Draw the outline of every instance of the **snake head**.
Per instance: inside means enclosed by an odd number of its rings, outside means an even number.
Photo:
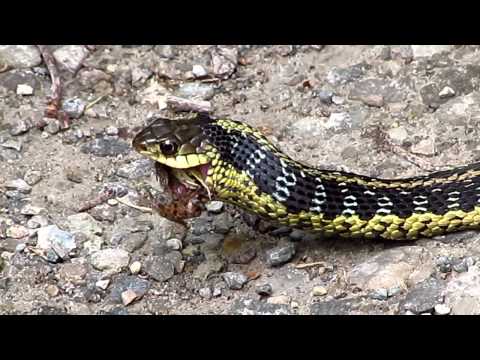
[[[215,120],[206,115],[200,113],[196,118],[178,120],[163,118],[158,118],[136,135],[131,144],[137,152],[150,158],[156,162],[157,176],[159,171],[168,174],[163,176],[163,181],[169,184],[174,193],[180,195],[184,192],[184,188],[190,189],[205,188],[210,196],[210,191],[204,181],[207,176],[209,165],[212,159],[208,154],[208,146],[203,131],[204,127]]]

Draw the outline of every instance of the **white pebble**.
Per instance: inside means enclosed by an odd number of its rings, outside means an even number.
[[[438,304],[434,306],[435,315],[448,315],[451,311],[450,307],[444,304]]]
[[[439,92],[439,97],[442,98],[446,98],[453,97],[455,95],[455,91],[450,87],[446,86]]]
[[[321,286],[315,286],[312,291],[312,295],[315,296],[322,296],[326,295],[328,291],[325,287]]]
[[[193,65],[192,70],[192,74],[197,78],[206,76],[208,74],[206,70],[205,70],[203,66],[196,64],[198,65]]]
[[[131,263],[129,267],[131,273],[134,274],[134,275],[139,273],[141,269],[141,263],[139,261],[135,261]]]
[[[108,279],[104,279],[106,280],[100,280],[95,283],[96,287],[101,288],[99,289],[105,290],[107,289],[110,283],[110,280]]]
[[[166,242],[167,247],[168,247],[174,250],[178,250],[182,249],[182,243],[179,239],[173,238],[169,239]]]
[[[18,84],[17,87],[16,91],[17,95],[32,95],[34,90],[30,85],[24,84]]]

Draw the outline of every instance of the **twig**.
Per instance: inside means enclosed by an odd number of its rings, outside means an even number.
[[[104,98],[108,95],[107,94],[103,94],[105,95],[102,95],[97,98],[88,104],[86,105],[85,110],[88,110],[89,109],[99,102]]]
[[[211,112],[212,108],[210,101],[194,100],[186,99],[170,95],[167,95],[167,105],[171,107],[177,111],[190,111],[207,113]]]
[[[144,212],[152,213],[154,211],[150,208],[144,207],[135,205],[131,203],[123,197],[117,197],[116,200],[124,205],[138,210]]]
[[[45,113],[46,117],[53,118],[58,118],[61,101],[62,90],[61,85],[61,79],[57,68],[55,59],[53,55],[46,45],[37,45],[38,48],[43,58],[49,72],[51,78],[52,84],[51,88],[52,96],[49,102]]]
[[[297,269],[303,269],[312,267],[317,266],[324,266],[325,264],[325,262],[315,262],[311,263],[298,264],[294,267]]]

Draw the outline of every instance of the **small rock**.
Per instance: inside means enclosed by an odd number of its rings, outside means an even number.
[[[222,276],[228,288],[234,290],[239,290],[248,282],[248,278],[243,274],[241,273],[231,272],[227,272],[222,275]]]
[[[332,103],[336,105],[341,105],[345,104],[345,99],[342,97],[334,95],[332,98]]]
[[[376,107],[382,107],[384,104],[384,100],[382,95],[378,95],[372,94],[373,95],[359,96],[356,99],[362,102],[366,105]]]
[[[267,303],[271,304],[282,305],[289,305],[291,300],[289,296],[285,295],[277,295],[279,296],[274,296],[267,299]]]
[[[46,290],[47,294],[51,297],[56,297],[59,293],[59,288],[57,286],[53,285],[48,285],[46,288]]]
[[[173,250],[181,250],[182,248],[182,244],[181,240],[175,238],[171,238],[166,241],[167,248],[168,247]]]
[[[237,315],[291,315],[291,307],[287,305],[283,304],[274,304],[266,302],[249,299],[238,299],[233,305],[230,311],[230,313]]]
[[[26,204],[20,211],[21,214],[26,215],[39,215],[44,212],[45,212],[45,209],[40,207],[34,206],[30,204]]]
[[[428,137],[411,146],[411,152],[415,154],[425,155],[430,156],[435,155],[436,151],[435,150],[435,139],[432,137]]]
[[[351,126],[350,123],[351,118],[349,114],[347,113],[331,113],[328,119],[323,125],[325,128],[332,129],[338,129],[347,128]]]
[[[19,253],[24,251],[26,247],[26,244],[25,243],[21,243],[17,245],[15,249],[16,252],[20,252]]]
[[[21,179],[14,179],[16,180],[8,181],[4,184],[6,188],[12,190],[16,190],[24,194],[28,194],[31,192],[32,188],[25,180]]]
[[[337,299],[328,301],[320,302],[316,302],[311,305],[310,311],[311,315],[346,315],[355,314],[359,306],[362,304],[363,300],[362,298],[354,298],[350,299],[343,299],[339,300]]]
[[[61,230],[55,225],[50,225],[43,227],[39,228],[37,232],[38,239],[37,240],[37,247],[46,251],[48,256],[50,250],[50,256],[54,256],[49,259],[55,260],[54,253],[60,258],[64,260],[68,258],[68,254],[73,250],[77,248],[72,234],[68,232]]]
[[[332,70],[328,72],[326,78],[328,82],[332,85],[336,86],[340,85],[344,85],[360,78],[364,75],[366,70],[370,66],[364,63],[360,63],[347,68],[337,68]]]
[[[26,84],[18,84],[17,87],[16,91],[17,95],[27,96],[29,95],[33,95],[34,90],[30,85]]]
[[[22,225],[15,224],[7,228],[6,233],[7,237],[9,237],[15,239],[20,239],[25,237],[29,235],[30,234],[30,230]]]
[[[73,73],[75,73],[80,67],[85,58],[89,55],[89,51],[87,50],[85,46],[79,45],[67,45],[59,48],[52,53],[56,61],[59,66],[64,68]]]
[[[102,246],[104,242],[103,238],[98,236],[94,236],[89,239],[83,243],[83,248],[88,254],[92,254],[101,250]]]
[[[123,302],[122,293],[129,290],[136,294],[136,299],[139,299],[144,296],[150,287],[150,283],[146,280],[142,279],[137,276],[128,275],[120,274],[115,280],[115,282],[111,285],[111,289],[109,297],[114,303]]]
[[[445,287],[443,283],[433,278],[429,278],[412,288],[407,294],[404,300],[400,303],[400,307],[413,312],[417,314],[432,311],[436,304],[440,303],[443,299],[443,291]]]
[[[170,59],[174,58],[176,55],[175,47],[172,45],[156,45],[154,49],[154,50],[159,56],[163,58]]]
[[[459,274],[448,283],[445,292],[445,304],[451,308],[451,313],[454,315],[476,315],[480,314],[480,270],[478,266],[471,266],[468,271]],[[441,299],[436,303],[442,303]]]
[[[323,296],[327,294],[328,292],[328,291],[325,287],[321,286],[315,286],[312,291],[312,295],[315,296]]]
[[[194,83],[187,83],[180,85],[176,93],[177,97],[188,98],[198,98],[204,100],[208,100],[212,99],[215,94],[215,91],[213,86],[209,84],[205,84],[196,82]]]
[[[115,136],[119,134],[119,131],[117,127],[111,126],[109,126],[105,128],[105,131],[106,135],[113,136]]]
[[[67,263],[61,264],[58,274],[59,279],[63,280],[63,281],[78,285],[84,284],[88,269],[86,264],[80,263],[74,263],[71,262]]]
[[[95,283],[95,286],[103,290],[106,290],[108,287],[110,283],[110,280],[108,279],[103,279],[105,280],[100,280]]]
[[[273,267],[282,265],[291,260],[295,254],[295,245],[291,243],[284,246],[280,246],[270,250],[266,254],[267,258],[267,262],[269,266]]]
[[[396,128],[389,129],[388,132],[388,136],[396,143],[401,145],[408,138],[408,134],[407,130],[403,127],[394,127]]]
[[[208,300],[212,298],[212,292],[210,288],[208,287],[203,288],[199,289],[199,295],[203,298]]]
[[[167,261],[161,256],[148,256],[144,263],[144,271],[151,277],[155,280],[161,282],[167,281],[174,276],[175,272],[175,268],[171,261]]]
[[[43,129],[49,134],[52,135],[56,134],[60,131],[61,127],[61,125],[59,121],[50,119],[48,122],[47,126]]]
[[[98,138],[86,143],[81,147],[81,151],[86,154],[90,154],[101,157],[107,157],[112,156],[123,155],[127,154],[130,150],[130,146],[124,141],[117,138]]]
[[[38,183],[42,178],[40,171],[31,170],[27,170],[24,176],[24,180],[31,186],[32,186]]]
[[[38,215],[36,215],[27,221],[27,227],[31,229],[35,229],[41,227],[46,227],[48,224],[48,219],[44,216]]]
[[[272,286],[271,285],[267,283],[268,284],[264,284],[256,286],[255,291],[258,295],[263,296],[270,296],[273,292]]]
[[[212,58],[213,72],[215,76],[222,79],[227,79],[235,72],[238,61],[238,50],[235,48],[218,48],[212,54]]]
[[[333,92],[330,91],[320,90],[317,94],[318,97],[321,102],[327,105],[331,105],[333,101],[333,96],[334,96]]]
[[[22,142],[10,139],[5,141],[0,145],[3,147],[9,149],[13,149],[17,151],[18,152],[20,152],[22,148]]]
[[[78,98],[70,98],[63,101],[62,106],[63,111],[71,118],[76,119],[80,118],[84,112],[85,111],[86,103],[82,100]]]
[[[121,293],[121,297],[123,305],[127,306],[128,305],[138,298],[138,296],[133,290],[129,289],[128,289]]]
[[[42,63],[42,59],[39,51],[36,46],[32,45],[0,45],[0,62],[1,62],[14,68],[29,68],[37,66]]]
[[[434,314],[437,315],[448,315],[451,311],[450,307],[444,304],[436,304],[434,308]]]
[[[128,266],[130,259],[130,255],[125,250],[119,249],[103,249],[92,254],[91,259],[92,266],[98,270],[102,271],[105,270],[114,273],[119,273],[124,267]]]
[[[383,288],[379,288],[369,294],[370,298],[376,300],[387,300],[388,298],[388,289]]]
[[[446,86],[438,93],[439,97],[443,99],[444,98],[449,98],[454,96],[455,95],[455,91],[450,87]]]
[[[205,262],[203,262],[194,270],[193,277],[198,279],[204,282],[210,275],[218,273],[222,271],[225,265],[223,260],[217,255],[209,254]]]
[[[413,57],[416,58],[425,57],[429,57],[436,54],[444,52],[448,52],[452,50],[454,46],[450,45],[411,45],[411,48],[413,53]]]
[[[131,263],[129,267],[131,273],[134,275],[138,274],[140,272],[142,264],[138,261],[135,261]]]
[[[193,65],[192,69],[192,73],[196,78],[200,78],[204,77],[208,75],[208,73],[203,66],[196,64],[197,65]]]
[[[218,297],[222,295],[222,289],[217,287],[216,286],[213,290],[212,295],[214,297]]]
[[[87,237],[91,237],[91,235],[101,235],[103,232],[103,230],[99,223],[89,214],[85,212],[74,214],[67,217],[68,225],[69,229],[72,233],[81,232],[87,235]]]
[[[220,213],[222,211],[224,204],[223,202],[219,201],[211,201],[206,204],[206,209],[210,212],[216,214]]]

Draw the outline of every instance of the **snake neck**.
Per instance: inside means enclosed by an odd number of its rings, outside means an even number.
[[[260,133],[245,124],[229,120],[218,120],[205,126],[203,132],[211,147],[212,160],[206,181],[219,198],[270,219],[295,227],[322,231],[326,233],[347,236],[381,237],[389,239],[413,239],[423,236],[431,236],[480,225],[480,164],[473,165],[414,178],[390,180],[367,177],[351,173],[322,170],[307,166],[293,160],[281,152]]]

